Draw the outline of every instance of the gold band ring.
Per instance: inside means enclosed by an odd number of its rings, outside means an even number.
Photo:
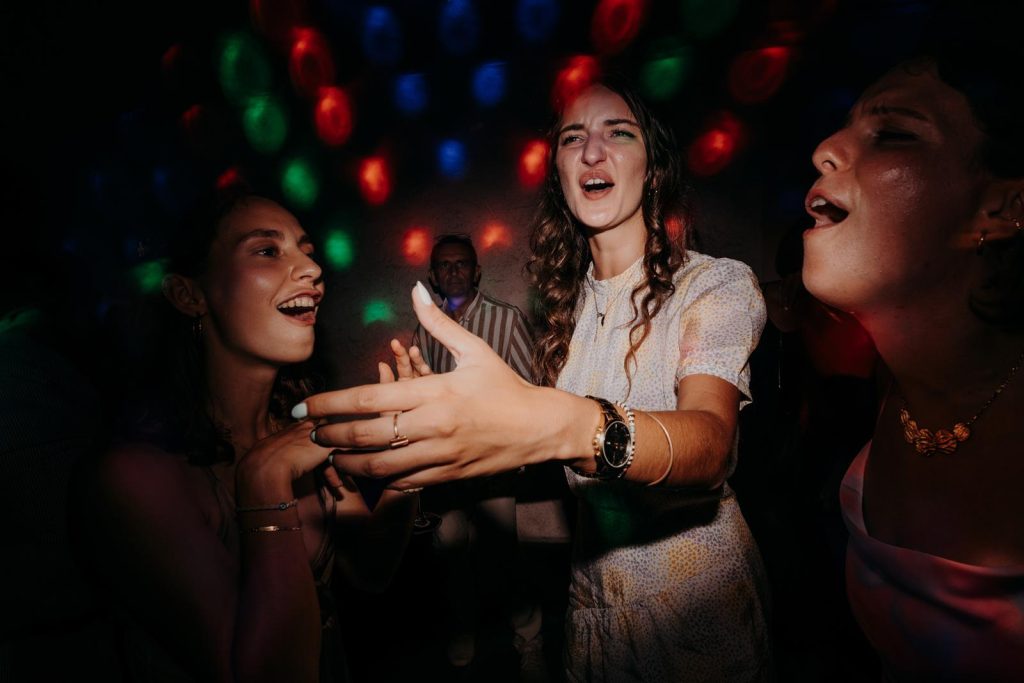
[[[410,442],[407,436],[400,434],[398,423],[398,420],[400,413],[395,413],[393,417],[393,428],[394,438],[389,441],[389,448],[394,449],[400,448],[408,445]]]

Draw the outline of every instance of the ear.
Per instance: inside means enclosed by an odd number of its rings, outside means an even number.
[[[482,275],[482,271],[481,267],[478,263],[475,267],[475,270],[473,280],[473,287],[477,288],[479,284]]]
[[[994,179],[983,191],[980,207],[972,228],[972,234],[975,240],[984,233],[986,240],[996,240],[1007,239],[1015,235],[1024,225],[1024,178],[1019,179]]]
[[[198,283],[195,279],[177,274],[167,274],[162,281],[162,290],[164,295],[177,310],[190,317],[202,316],[206,313],[205,297]]]
[[[433,268],[431,267],[428,272],[428,281],[434,291],[440,295],[439,286],[434,274]]]

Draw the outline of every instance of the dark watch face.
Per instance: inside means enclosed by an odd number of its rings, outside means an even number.
[[[613,421],[606,428],[602,450],[605,460],[610,467],[619,468],[626,464],[630,439],[629,427],[623,421]]]

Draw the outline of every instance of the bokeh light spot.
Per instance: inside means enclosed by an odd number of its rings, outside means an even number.
[[[221,87],[228,100],[237,105],[241,105],[250,98],[266,94],[269,89],[271,80],[268,60],[257,41],[247,33],[233,32],[222,38],[219,62],[219,74]]]
[[[475,49],[479,40],[480,26],[479,18],[473,4],[468,0],[447,0],[443,5],[439,18],[439,39],[441,43],[449,53],[458,56],[465,56]]]
[[[716,174],[732,163],[743,143],[745,137],[743,124],[730,112],[721,112],[713,118],[702,134],[692,144],[688,156],[689,169],[697,176],[708,176]]]
[[[425,265],[429,260],[432,248],[431,233],[427,228],[421,227],[413,227],[407,230],[402,240],[402,252],[406,262],[412,265]]]
[[[544,180],[547,170],[550,149],[548,143],[543,140],[532,140],[525,146],[519,160],[519,179],[522,185],[528,188],[535,188]]]
[[[353,240],[349,233],[339,228],[334,228],[327,231],[324,243],[324,252],[327,263],[333,270],[345,270],[351,266],[355,258],[355,248]]]
[[[224,191],[236,186],[243,184],[244,180],[239,170],[236,166],[232,166],[221,173],[218,177],[215,183],[217,190]]]
[[[427,105],[429,100],[428,84],[423,74],[417,73],[403,74],[395,79],[394,98],[396,109],[407,115],[414,116],[423,112]]]
[[[390,8],[379,6],[374,6],[367,9],[364,20],[362,41],[365,54],[371,62],[383,65],[393,65],[401,59],[403,43],[401,30],[397,19]]]
[[[328,44],[320,32],[312,28],[304,27],[293,30],[294,37],[289,57],[289,73],[293,84],[299,93],[309,98],[316,97],[320,89],[333,83],[335,75],[335,68]]]
[[[320,182],[311,164],[303,158],[296,158],[287,163],[282,174],[282,191],[287,201],[292,205],[301,209],[309,209],[317,200],[320,188]]]
[[[640,79],[641,89],[647,98],[657,101],[665,101],[676,95],[688,77],[692,67],[692,53],[690,49],[682,45],[676,39],[666,39],[653,45],[649,53],[649,59],[641,66]]]
[[[392,307],[390,303],[382,299],[374,299],[367,302],[363,308],[362,319],[363,326],[368,326],[373,323],[378,322],[391,322],[396,318]]]
[[[552,90],[552,102],[556,110],[561,112],[577,97],[599,77],[600,69],[597,61],[593,56],[579,55],[570,58],[566,64],[557,74]]]
[[[646,0],[600,0],[594,12],[591,28],[591,38],[596,50],[602,54],[614,54],[625,48],[638,35],[646,14]]]
[[[504,62],[487,62],[478,67],[473,76],[473,91],[476,101],[482,106],[494,106],[504,99],[506,88],[506,66]]]
[[[284,108],[275,98],[268,96],[251,98],[243,111],[243,127],[246,137],[253,149],[264,154],[273,154],[281,148],[287,136],[288,125]]]
[[[386,162],[382,157],[368,157],[361,162],[358,174],[360,192],[366,202],[372,205],[379,205],[384,203],[390,195],[392,190],[390,171]]]
[[[165,261],[161,259],[140,263],[134,266],[131,270],[131,276],[138,291],[143,294],[153,294],[161,291],[163,279],[166,273],[166,265]]]
[[[778,90],[784,81],[790,59],[790,48],[774,46],[744,52],[738,55],[731,66],[729,74],[729,86],[731,94],[737,102],[744,104],[763,102],[772,97]]]
[[[322,141],[331,146],[340,146],[348,140],[353,130],[353,116],[350,99],[342,89],[335,86],[321,88],[315,111],[314,120],[318,136]]]
[[[438,171],[445,177],[455,179],[461,178],[465,173],[467,162],[465,145],[460,141],[452,139],[444,140],[438,145],[437,154]]]
[[[499,222],[489,222],[484,227],[482,231],[480,240],[481,248],[486,251],[498,246],[505,247],[511,246],[512,242],[511,234],[507,226]]]

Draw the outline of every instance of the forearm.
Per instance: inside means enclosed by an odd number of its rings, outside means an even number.
[[[339,551],[337,560],[339,567],[350,583],[361,590],[376,592],[384,591],[390,583],[402,559],[410,537],[419,494],[408,494],[391,490],[386,490],[370,515],[354,521],[354,538]]]
[[[320,622],[319,603],[303,537],[302,523],[296,506],[283,510],[239,512],[238,517],[240,540],[240,572],[233,646],[234,666],[238,681],[275,681],[282,680],[315,681],[318,675],[320,644]],[[293,499],[290,483],[279,482],[276,486],[260,490],[239,486],[239,507],[260,507]]]

